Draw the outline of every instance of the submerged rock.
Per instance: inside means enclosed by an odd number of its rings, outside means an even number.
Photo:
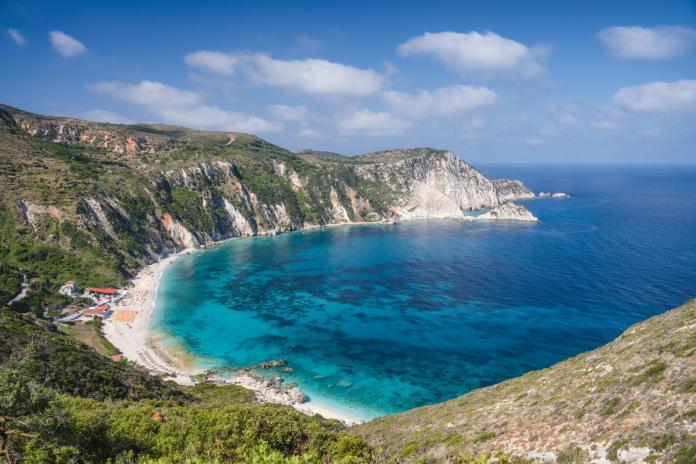
[[[287,365],[288,361],[284,359],[279,359],[275,360],[265,361],[251,367],[251,369],[255,368],[262,369],[268,369],[280,367],[283,367]]]

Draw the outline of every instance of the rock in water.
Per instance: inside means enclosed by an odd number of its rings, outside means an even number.
[[[286,390],[286,394],[287,393],[291,399],[291,400],[297,403],[305,403],[308,399],[305,393],[299,388],[295,386],[290,388]]]
[[[477,219],[504,220],[510,220],[526,222],[535,222],[539,220],[526,208],[522,205],[510,202],[505,202],[488,212],[478,216]]]

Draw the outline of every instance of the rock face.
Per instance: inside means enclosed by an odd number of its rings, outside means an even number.
[[[522,205],[510,202],[504,202],[488,212],[477,216],[477,219],[500,220],[531,222],[537,222],[538,220],[533,214]]]
[[[498,190],[493,182],[453,153],[434,150],[415,151],[412,153],[403,150],[392,152],[381,152],[377,154],[362,156],[363,160],[376,160],[358,166],[355,170],[356,175],[388,186],[399,195],[391,208],[398,219],[424,218],[463,218],[467,211],[496,206],[500,203]]]
[[[492,180],[451,152],[426,148],[377,152],[355,157],[313,152],[293,153],[250,135],[197,131],[173,126],[105,124],[66,118],[40,116],[0,105],[0,144],[23,146],[7,162],[15,173],[50,162],[42,179],[62,173],[54,191],[54,202],[42,200],[47,194],[33,190],[27,181],[2,193],[18,205],[24,219],[35,231],[40,221],[69,221],[83,233],[80,240],[124,253],[123,262],[147,261],[167,252],[201,246],[230,237],[274,234],[299,229],[360,222],[384,222],[420,218],[472,219],[471,211],[490,210],[490,219],[531,221],[523,206],[508,205],[509,201],[534,196],[520,181]],[[63,189],[68,183],[81,184],[79,194]],[[17,177],[9,176],[5,185],[17,185]],[[37,159],[22,159],[25,153],[36,153]],[[60,246],[72,246],[68,239],[63,239]]]
[[[527,199],[534,198],[535,194],[519,180],[495,179],[493,182],[498,192],[498,196],[501,201],[510,201],[520,199]]]

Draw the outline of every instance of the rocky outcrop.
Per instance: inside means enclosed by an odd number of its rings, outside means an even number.
[[[375,162],[364,162],[372,159],[369,154],[363,157],[363,163],[354,168],[357,175],[380,183],[389,187],[398,194],[396,200],[390,207],[395,213],[398,219],[425,218],[463,218],[467,211],[497,206],[500,202],[495,184],[470,165],[451,152],[434,150],[415,150],[413,156],[408,156],[408,151],[401,150],[394,152],[381,152],[373,157]]]
[[[200,244],[197,238],[188,230],[172,217],[170,213],[165,212],[162,216],[161,221],[163,226],[179,249],[198,248]]]
[[[490,211],[476,217],[476,219],[489,220],[521,221],[522,222],[537,222],[538,220],[531,212],[522,205],[511,202],[504,202],[494,208]]]
[[[500,201],[510,201],[524,199],[530,199],[535,197],[535,194],[528,187],[518,180],[496,179],[492,181],[498,192],[498,197]]]
[[[42,219],[49,218],[60,220],[62,216],[61,210],[54,206],[48,206],[36,204],[26,200],[21,200],[19,203],[19,208],[28,224],[33,228],[36,228],[39,223]]]
[[[538,198],[555,198],[560,199],[571,198],[569,197],[571,196],[566,193],[562,192],[549,193],[551,192],[541,192],[538,194]]]
[[[291,153],[251,135],[195,131],[174,126],[104,124],[68,118],[44,117],[3,106],[0,113],[8,128],[7,138],[23,132],[22,142],[31,144],[31,139],[43,139],[35,151],[44,159],[48,158],[74,182],[85,172],[90,179],[81,179],[81,192],[62,204],[40,206],[30,202],[21,203],[20,208],[27,222],[33,225],[42,218],[57,220],[67,218],[81,230],[74,240],[123,253],[123,261],[133,262],[131,258],[148,261],[161,254],[185,248],[198,247],[231,237],[274,234],[311,227],[362,222],[384,222],[422,218],[472,219],[477,211],[486,211],[484,218],[529,221],[533,218],[523,206],[506,204],[511,200],[529,198],[534,194],[519,181],[492,180],[451,152],[426,148],[384,151],[351,158],[333,154]],[[53,152],[57,148],[46,141],[79,147],[80,160]],[[41,198],[33,192],[20,198]]]

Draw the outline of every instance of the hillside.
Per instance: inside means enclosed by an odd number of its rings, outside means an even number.
[[[457,399],[374,420],[355,428],[355,433],[368,440],[378,451],[379,461],[390,461],[398,457],[404,462],[424,462],[435,461],[460,462],[462,458],[503,453],[509,457],[565,463],[608,462],[654,462],[686,464],[696,462],[696,300],[692,300],[681,307],[632,326],[613,342],[545,369],[486,388],[473,391]]]
[[[302,462],[311,463],[328,462],[365,463],[370,461],[371,451],[364,441],[348,436],[340,423],[307,416],[287,406],[255,403],[253,393],[235,385],[220,386],[201,384],[194,387],[183,387],[164,382],[127,363],[114,362],[65,335],[50,332],[50,324],[0,308],[0,453],[13,462],[50,463],[156,462],[165,463],[196,462]]]
[[[177,401],[184,401],[189,397],[177,388],[126,364],[113,362],[108,358],[62,334],[52,332],[56,329],[49,323],[34,320],[31,316],[21,316],[0,308],[0,366],[10,363],[20,362],[32,380],[42,385],[64,393],[101,400],[130,400],[153,399]]]
[[[120,286],[142,266],[176,250],[202,246],[228,237],[271,234],[323,225],[433,217],[466,218],[471,210],[494,209],[507,201],[534,195],[525,187],[507,180],[492,181],[451,152],[430,149],[396,150],[350,158],[324,152],[306,152],[295,154],[249,134],[198,131],[167,125],[122,125],[90,122],[77,119],[36,115],[0,104],[0,298],[7,302],[17,291],[23,275],[33,282],[25,307],[37,311],[61,303],[51,293],[63,281],[73,278],[79,286]],[[505,218],[527,220],[534,218],[521,206]]]
[[[0,437],[9,430],[21,431],[24,436],[7,435],[0,444],[0,452],[6,447],[14,462],[138,462],[187,462],[342,463],[395,462],[404,463],[453,462],[472,464],[487,462],[487,457],[504,456],[503,462],[614,463],[693,463],[696,456],[696,362],[696,299],[683,306],[633,326],[613,342],[543,370],[479,390],[447,402],[381,418],[347,430],[337,422],[308,417],[286,406],[254,403],[250,392],[234,385],[183,387],[164,383],[127,364],[113,362],[64,335],[49,333],[44,323],[0,309],[0,413],[7,421],[0,423]]]

